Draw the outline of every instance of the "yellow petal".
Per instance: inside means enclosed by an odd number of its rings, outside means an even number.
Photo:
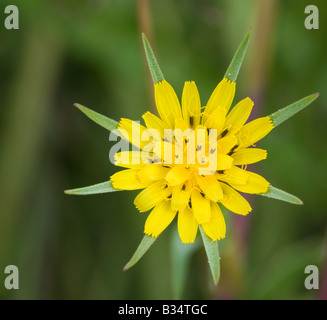
[[[248,118],[252,110],[254,104],[252,100],[250,98],[246,98],[242,100],[230,111],[231,112],[227,115],[224,128],[228,128],[228,131],[231,135],[231,133],[235,133],[244,125]]]
[[[214,175],[210,175],[204,176],[198,175],[196,179],[198,184],[200,188],[209,199],[215,202],[223,198],[223,193],[220,184],[217,180],[217,177]]]
[[[220,201],[226,208],[235,213],[242,215],[246,215],[253,210],[247,200],[243,197],[236,191],[232,188],[226,184],[222,183],[221,186],[223,190],[224,196],[224,198]]]
[[[140,169],[138,173],[138,177],[141,182],[145,183],[149,183],[156,182],[156,181],[164,179],[168,172],[169,172],[169,168],[164,167],[160,164],[149,164]]]
[[[199,93],[194,81],[187,81],[185,83],[182,95],[182,111],[184,120],[189,124],[189,127],[194,128],[200,123],[201,105]]]
[[[233,161],[234,161],[232,157],[224,154],[217,154],[217,170],[226,170],[232,168]]]
[[[138,122],[130,120],[131,119],[122,118],[119,123],[118,130],[121,136],[128,141],[139,148],[141,149],[149,142],[141,141],[141,139],[142,133],[146,130],[146,126],[145,128],[144,126],[139,124]]]
[[[184,119],[180,118],[176,119],[175,120],[175,130],[178,129],[179,129],[178,133],[182,133],[186,130],[189,129],[189,125]],[[174,130],[174,136],[175,134],[176,130],[175,132]]]
[[[208,128],[212,128],[217,130],[217,132],[218,136],[221,132],[223,128],[225,121],[226,109],[217,107],[217,108],[210,113],[208,113],[207,109],[205,110],[204,115],[204,119],[203,124]]]
[[[172,210],[170,201],[163,201],[156,205],[155,207],[149,215],[147,219],[145,224],[144,233],[150,236],[154,237],[158,237],[159,234],[171,223],[174,218],[176,214],[176,211]]]
[[[141,212],[145,212],[149,210],[163,200],[169,195],[169,191],[166,184],[165,184],[164,180],[160,180],[160,181],[154,183],[145,189],[140,192],[136,197],[134,201],[134,204],[139,211]],[[170,192],[171,194],[171,189]]]
[[[236,165],[243,165],[250,164],[258,162],[267,158],[267,151],[262,149],[256,148],[248,148],[244,149],[241,149],[236,151],[232,156],[234,160],[233,164]]]
[[[244,185],[231,184],[231,186],[237,190],[238,190],[245,193],[254,194],[266,193],[268,191],[269,185],[270,185],[268,181],[261,176],[255,173],[251,172],[247,172],[249,176],[247,183]]]
[[[224,238],[226,233],[226,223],[220,208],[218,204],[214,202],[211,202],[211,218],[209,222],[202,224],[202,227],[204,231],[207,235],[209,237],[214,241],[216,241]]]
[[[219,153],[226,154],[236,145],[237,145],[237,140],[235,136],[233,135],[229,135],[227,136],[222,138],[217,141],[217,150]]]
[[[224,114],[226,115],[232,103],[235,93],[235,82],[230,81],[225,78],[224,78],[218,85],[215,89],[210,97],[208,102],[206,106],[205,113],[209,115],[210,114],[215,110],[218,108],[220,108],[224,110]]]
[[[174,90],[171,86],[167,81],[163,80],[156,84],[155,85],[155,100],[157,109],[159,114],[161,118],[170,128],[174,128],[175,120],[177,118],[181,118],[182,116],[180,105],[178,98]]]
[[[161,119],[150,112],[146,112],[142,117],[143,118],[147,128],[151,129],[155,129],[159,131],[162,137],[164,137],[164,134],[165,124]]]
[[[177,165],[170,169],[170,170],[166,176],[166,180],[170,186],[176,186],[185,182],[189,177],[191,173],[192,172],[188,169],[186,169],[184,165]]]
[[[123,151],[116,154],[115,153],[114,160],[115,160],[114,164],[117,166],[128,168],[140,168],[144,166],[145,165],[142,161],[141,154],[143,153],[139,151]]]
[[[241,130],[237,133],[237,137],[240,143],[240,146],[244,148],[254,144],[254,143],[258,141],[264,137],[273,129],[273,125],[271,121],[270,117],[263,117],[254,120],[248,123],[240,129]]]
[[[181,185],[174,187],[172,193],[171,205],[173,210],[184,210],[188,203],[189,203],[190,195],[191,195],[190,190],[188,190],[187,184],[181,184]]]
[[[200,224],[208,222],[210,219],[210,200],[202,193],[197,189],[193,189],[191,197],[191,204],[194,215],[198,222]]]
[[[184,210],[179,211],[178,216],[178,232],[180,237],[182,241],[182,243],[193,243],[196,237],[198,228],[198,223],[191,209],[187,206],[186,206]]]
[[[150,184],[147,182],[141,181],[138,176],[139,169],[128,169],[117,172],[110,177],[110,179],[112,182],[114,188],[124,190],[132,190],[141,189],[146,187]]]
[[[249,176],[248,172],[238,167],[234,166],[228,170],[225,171],[223,175],[219,175],[219,180],[226,181],[226,182],[241,185],[245,185],[247,182],[249,178]]]

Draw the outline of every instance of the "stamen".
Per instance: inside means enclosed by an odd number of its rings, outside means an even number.
[[[217,173],[220,174],[224,174],[225,172],[225,170],[217,170]]]
[[[185,183],[182,187],[182,191],[185,191],[186,187]]]

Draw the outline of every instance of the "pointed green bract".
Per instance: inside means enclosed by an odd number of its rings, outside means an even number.
[[[154,84],[155,84],[165,79],[162,73],[156,58],[150,45],[145,35],[146,34],[142,34],[144,48],[146,56],[147,61],[150,71]]]
[[[231,81],[235,82],[236,81],[246,52],[248,47],[250,35],[249,31],[242,41],[235,54],[228,68],[224,77]]]
[[[203,241],[203,242],[208,259],[209,264],[212,275],[213,277],[214,283],[216,286],[218,282],[220,277],[220,260],[219,256],[218,243],[217,241],[213,241],[208,237],[204,231],[201,226],[199,227]]]
[[[282,123],[306,107],[314,101],[319,95],[319,93],[315,93],[300,100],[270,115],[272,122],[275,127]]]
[[[124,266],[123,271],[125,271],[127,270],[136,264],[148,250],[150,248],[157,238],[151,237],[145,234],[142,240],[134,254],[128,263]]]
[[[298,205],[302,205],[303,203],[299,198],[293,195],[282,190],[276,188],[272,186],[269,186],[268,192],[259,194],[260,195],[270,198],[272,198]]]
[[[97,194],[108,193],[118,191],[122,191],[112,187],[112,183],[111,181],[108,181],[101,183],[85,187],[67,190],[63,191],[66,193],[64,194],[75,195],[86,195]]]
[[[185,244],[181,242],[178,232],[177,226],[175,226],[173,232],[171,232],[171,244],[172,278],[173,299],[179,300],[183,298],[182,297],[183,291],[187,282],[188,271],[190,267],[192,258],[194,253],[202,246],[198,238],[195,239],[194,243]]]
[[[80,110],[88,117],[93,121],[101,126],[106,129],[110,131],[112,131],[117,128],[119,124],[118,122],[100,114],[86,107],[76,103],[76,104],[73,105],[75,106]]]

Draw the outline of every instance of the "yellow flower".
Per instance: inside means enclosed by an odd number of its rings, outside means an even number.
[[[221,205],[237,214],[246,215],[252,210],[248,202],[239,192],[261,195],[299,205],[303,203],[299,198],[271,185],[260,175],[246,170],[247,165],[266,159],[267,151],[255,147],[255,143],[264,137],[273,129],[309,105],[318,97],[319,93],[309,95],[267,116],[246,123],[253,108],[253,103],[250,98],[243,99],[230,110],[234,97],[237,77],[247,49],[250,36],[249,32],[241,42],[222,80],[215,89],[206,105],[202,108],[198,91],[194,82],[186,82],[183,91],[181,103],[172,87],[165,80],[151,47],[144,34],[142,35],[146,57],[154,85],[156,105],[159,117],[147,111],[143,116],[145,126],[128,119],[122,119],[118,122],[79,104],[74,105],[94,122],[112,132],[115,140],[119,136],[123,139],[120,148],[111,149],[109,155],[111,162],[126,169],[116,173],[107,181],[81,188],[66,190],[65,194],[84,195],[115,192],[121,190],[131,190],[144,189],[136,196],[134,204],[141,213],[152,210],[146,221],[144,230],[145,235],[134,254],[123,270],[127,270],[137,263],[158,237],[177,215],[178,232],[183,243],[193,243],[199,228],[207,256],[214,282],[218,283],[220,271],[219,262],[218,240],[225,237],[226,229],[225,221],[221,209]],[[133,145],[132,151],[126,150],[126,139]]]
[[[121,119],[118,129],[125,138],[138,147],[140,151],[122,151],[115,156],[115,165],[127,168],[110,176],[114,189],[127,190],[144,189],[136,196],[134,204],[141,213],[152,209],[146,221],[144,231],[147,236],[158,237],[177,215],[178,232],[183,243],[193,243],[200,224],[208,237],[215,241],[225,237],[226,227],[220,204],[236,214],[246,215],[252,210],[250,204],[239,192],[254,194],[267,193],[270,184],[260,175],[246,170],[247,165],[266,159],[267,151],[255,147],[255,143],[268,134],[275,127],[269,115],[246,123],[254,105],[250,98],[243,99],[230,110],[235,93],[236,83],[224,78],[214,90],[205,107],[202,108],[198,91],[194,82],[186,82],[182,94],[181,105],[174,90],[168,82],[163,80],[154,85],[156,105],[160,118],[147,111],[143,116],[145,127],[129,119]],[[189,156],[190,144],[190,136],[185,135],[180,139],[173,135],[167,138],[168,129],[174,130],[179,129],[185,133],[189,128],[195,143],[195,156]],[[154,129],[159,133],[159,137],[151,142],[137,141],[133,130],[143,133],[147,129]],[[146,146],[152,147],[146,159],[143,152]],[[167,161],[167,153],[163,149],[172,150],[168,157],[171,161]],[[214,139],[210,139],[211,132],[215,132]]]

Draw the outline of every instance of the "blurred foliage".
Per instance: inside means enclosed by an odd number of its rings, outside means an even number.
[[[17,5],[20,13],[20,30],[6,30],[2,22],[0,26],[0,94],[3,100],[0,115],[1,150],[0,155],[0,271],[10,264],[18,265],[20,273],[20,289],[8,291],[0,284],[0,297],[4,299],[169,299],[173,297],[170,237],[173,226],[165,232],[141,261],[129,271],[121,271],[141,240],[146,214],[139,214],[132,204],[137,192],[119,192],[112,194],[83,197],[64,195],[63,190],[103,182],[118,169],[108,162],[109,147],[108,132],[90,121],[73,106],[76,101],[118,121],[121,116],[139,120],[144,112],[154,107],[141,41],[140,7],[149,3],[152,26],[152,43],[164,74],[180,96],[184,81],[196,80],[203,104],[225,72],[232,55],[246,32],[251,28],[252,36],[249,51],[239,77],[236,101],[248,95],[255,101],[255,116],[263,116],[314,92],[320,92],[321,96],[308,108],[272,132],[259,146],[268,150],[268,159],[254,168],[275,186],[299,196],[305,203],[301,207],[257,196],[249,198],[254,209],[249,217],[237,217],[225,212],[228,224],[227,237],[219,243],[221,258],[221,281],[216,289],[208,284],[211,280],[204,251],[201,246],[192,256],[183,297],[187,299],[219,298],[244,299],[314,299],[323,297],[322,289],[309,291],[304,288],[304,268],[311,263],[320,268],[320,284],[327,281],[326,262],[327,155],[325,146],[327,110],[326,84],[327,80],[326,40],[327,30],[327,1],[231,0],[179,1],[83,0],[55,1],[33,0],[9,0],[0,2],[0,13],[9,4]],[[304,8],[309,4],[317,4],[320,14],[320,30],[304,29]]]

